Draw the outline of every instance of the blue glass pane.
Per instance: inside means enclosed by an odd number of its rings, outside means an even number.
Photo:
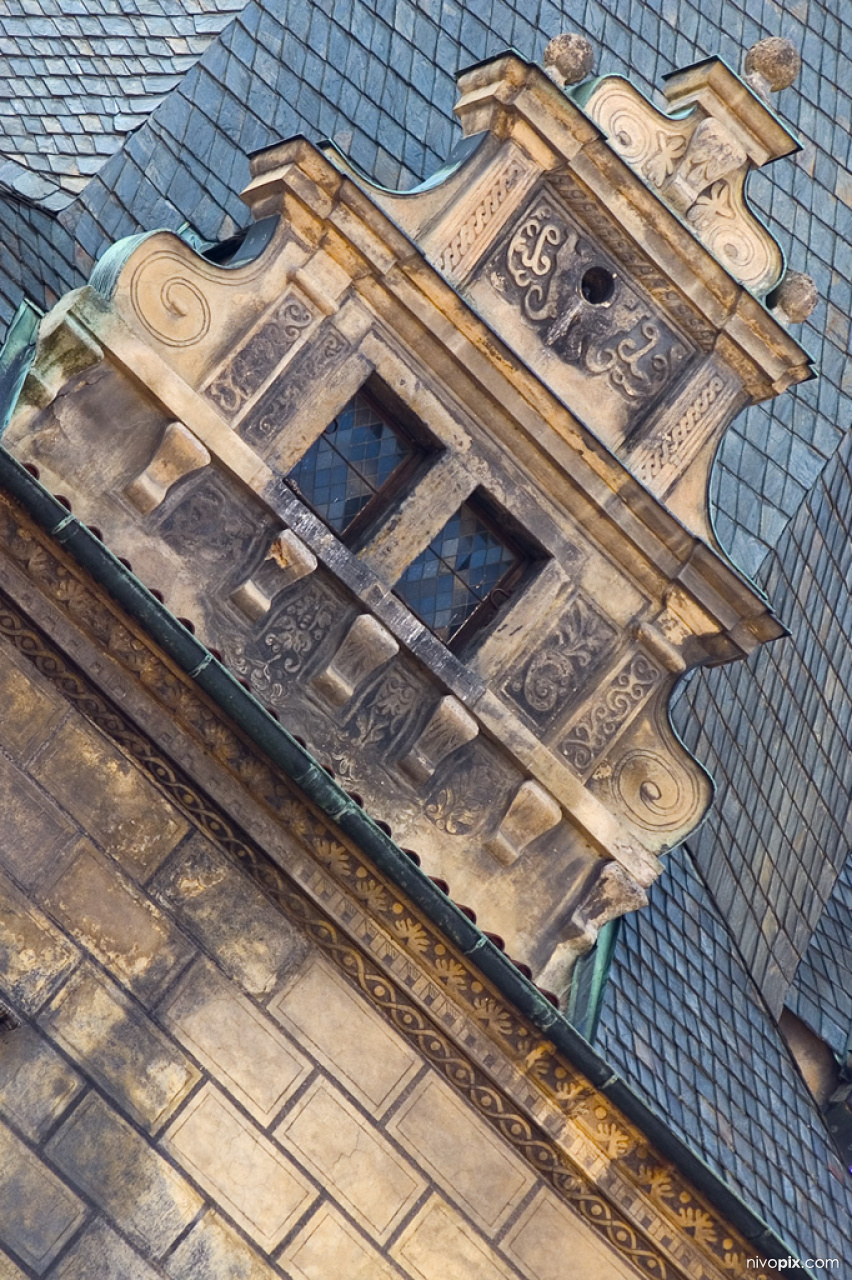
[[[287,482],[337,532],[342,533],[386,482],[411,451],[407,442],[390,424],[380,417],[367,397],[358,393],[335,418],[288,475]]]
[[[480,518],[472,507],[464,504],[422,554],[406,570],[394,590],[440,639],[448,642],[519,559]]]

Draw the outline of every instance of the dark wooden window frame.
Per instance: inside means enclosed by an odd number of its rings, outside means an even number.
[[[302,502],[350,549],[357,550],[367,541],[369,535],[402,494],[411,488],[422,470],[442,451],[442,447],[410,413],[398,408],[384,388],[371,379],[349,399],[357,395],[364,399],[390,430],[405,443],[409,451],[380,488],[376,490],[358,513],[342,531],[336,530],[294,482],[287,476],[285,482]],[[342,461],[361,477],[358,468],[339,452]],[[306,453],[325,435],[329,428],[330,422],[310,446]],[[332,420],[332,424],[351,402],[347,401]],[[338,452],[329,441],[331,448]]]
[[[546,558],[544,550],[533,543],[529,536],[508,513],[502,510],[481,490],[476,490],[460,506],[466,506],[515,557],[515,561],[454,633],[444,643],[449,650],[458,656],[470,649],[472,640],[495,620],[506,603],[514,597],[519,587],[527,582],[535,571],[536,565],[541,565]],[[429,622],[420,616],[412,606],[400,596],[403,603],[430,630]],[[448,564],[447,571],[459,577]]]

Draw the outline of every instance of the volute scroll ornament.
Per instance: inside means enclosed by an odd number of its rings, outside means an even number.
[[[742,82],[717,58],[670,76],[666,89],[671,115],[660,112],[637,90],[620,76],[607,77],[593,86],[584,103],[585,110],[605,132],[613,149],[649,184],[739,282],[762,297],[779,282],[784,269],[783,256],[775,240],[748,207],[743,186],[750,170],[797,148],[795,140],[752,92],[743,97]],[[768,53],[758,63],[773,63]]]
[[[208,298],[197,280],[190,279],[187,264],[179,254],[172,250],[162,249],[144,258],[132,275],[129,290],[132,307],[137,317],[148,332],[160,342],[171,347],[189,347],[197,344],[209,333],[211,322],[211,310]]]
[[[685,749],[671,728],[666,710],[670,684],[661,685],[649,714],[636,721],[630,729],[601,760],[587,784],[593,792],[606,797],[614,809],[621,814],[640,839],[659,850],[672,847],[697,825],[712,800],[713,786],[708,774]]]

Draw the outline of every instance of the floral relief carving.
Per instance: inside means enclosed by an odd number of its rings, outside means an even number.
[[[559,716],[582,686],[586,677],[615,641],[617,631],[579,594],[572,600],[558,624],[533,653],[510,678],[505,687],[506,691],[528,716],[538,724],[546,726]]]
[[[503,795],[507,786],[505,771],[489,756],[474,748],[471,756],[444,773],[441,783],[431,794],[424,807],[425,813],[438,829],[450,835],[468,835],[478,833],[485,823],[497,798]]]
[[[270,700],[280,699],[291,680],[302,672],[310,658],[329,633],[339,617],[340,607],[321,589],[311,583],[305,590],[288,592],[261,637],[248,645],[238,641],[234,665],[241,674],[248,676],[257,692]]]
[[[191,487],[173,492],[175,501],[170,498],[167,504],[169,508],[159,525],[160,531],[167,542],[193,554],[227,553],[229,562],[238,563],[248,551],[256,536],[257,528],[245,503],[240,504],[225,490],[222,480],[204,471],[197,480],[187,482]]]
[[[246,402],[271,374],[289,350],[299,339],[314,319],[314,313],[299,299],[291,295],[286,296],[273,315],[256,330],[244,345],[225,365],[206,389],[206,395],[221,409],[231,415],[238,413]]]
[[[422,705],[426,691],[408,675],[400,664],[394,664],[348,720],[346,727],[355,747],[385,749],[399,739]]]

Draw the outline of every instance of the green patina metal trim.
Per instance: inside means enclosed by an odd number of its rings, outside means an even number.
[[[781,1259],[796,1255],[793,1250],[731,1189],[606,1062],[579,1032],[431,880],[404,853],[210,652],[181,624],[97,538],[0,445],[0,486],[26,509],[33,519],[68,550],[193,681],[206,692],[348,837],[418,906],[528,1020],[658,1148],[763,1256]]]
[[[24,300],[19,306],[10,324],[5,342],[0,350],[0,438],[4,433],[12,417],[28,373],[35,358],[39,326],[43,313],[31,302]]]
[[[568,1020],[590,1044],[594,1042],[599,1024],[608,977],[619,931],[620,918],[616,918],[600,928],[593,950],[577,960],[573,969],[566,1016]]]

